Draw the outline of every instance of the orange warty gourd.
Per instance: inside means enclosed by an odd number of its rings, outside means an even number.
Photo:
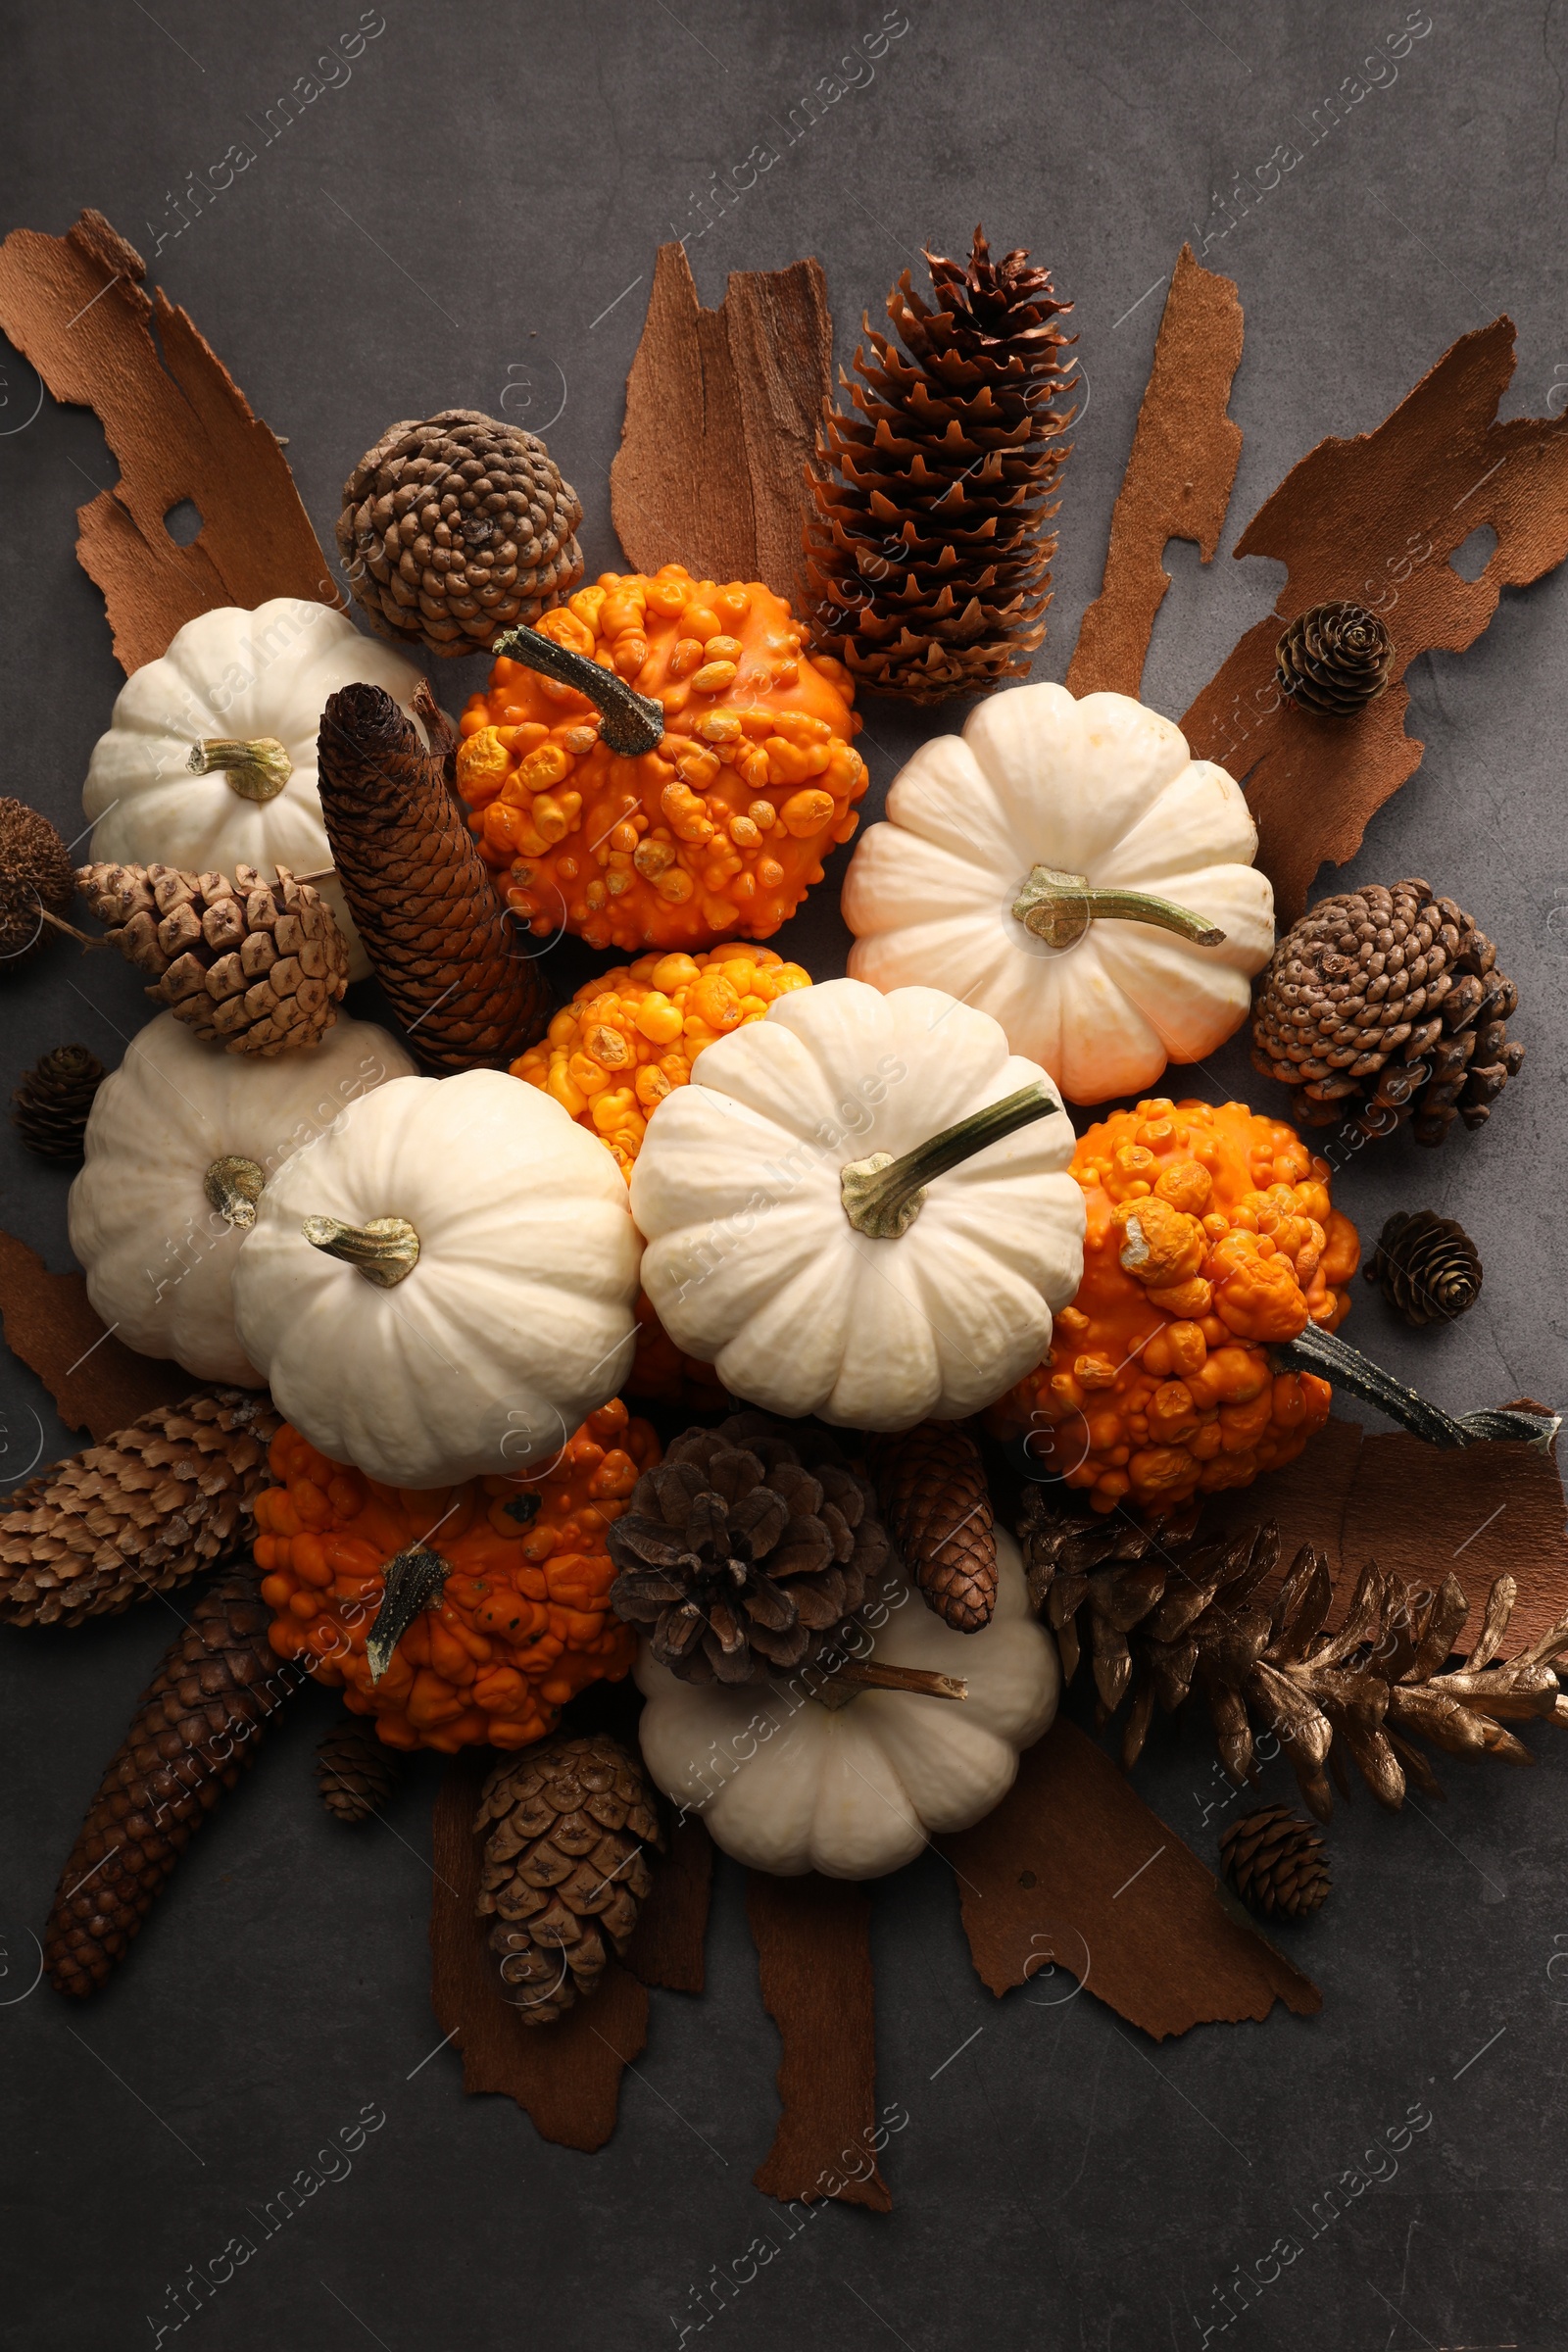
[[[1346,1316],[1360,1247],[1352,1224],[1330,1205],[1328,1162],[1310,1152],[1292,1128],[1234,1102],[1218,1106],[1156,1098],[1095,1124],[1078,1143],[1071,1168],[1086,1198],[1085,1273],[1073,1304],[1056,1317],[1049,1359],[990,1410],[998,1435],[1028,1438],[1029,1451],[1103,1511],[1123,1503],[1161,1510],[1198,1493],[1242,1485],[1295,1457],[1329,1415],[1330,1385],[1306,1372],[1273,1372],[1267,1348],[1298,1336],[1310,1321],[1332,1332]]]
[[[507,906],[541,938],[565,927],[597,948],[693,950],[729,935],[765,939],[796,909],[831,848],[852,838],[868,772],[854,747],[853,682],[839,662],[804,652],[802,632],[787,604],[759,582],[717,585],[671,564],[653,576],[608,573],[539,619],[538,633],[616,673],[664,710],[665,733],[655,750],[623,758],[599,740],[600,715],[586,696],[505,656],[495,661],[487,693],[473,697],[463,714],[456,775],[483,855]]]
[[[388,1488],[319,1454],[287,1424],[273,1440],[269,1460],[277,1484],[258,1496],[256,1554],[263,1597],[275,1614],[269,1635],[274,1651],[307,1667],[318,1682],[342,1687],[350,1710],[375,1718],[378,1737],[390,1746],[453,1751],[475,1742],[519,1749],[553,1730],[564,1705],[588,1683],[624,1677],[636,1657],[636,1635],[609,1609],[614,1571],[606,1546],[606,1528],[624,1511],[639,1474],[661,1458],[656,1433],[616,1398],[590,1416],[548,1471],[535,1477],[490,1476],[440,1492]],[[381,1602],[388,1561],[424,1544],[451,1566],[436,1601],[408,1624],[380,1680],[373,1682],[365,1647]]]
[[[606,1144],[628,1179],[652,1111],[672,1089],[689,1083],[691,1062],[706,1046],[742,1025],[762,1018],[777,997],[810,985],[810,974],[769,950],[732,943],[694,956],[679,953],[643,956],[629,966],[614,967],[583,985],[552,1021],[545,1039],[511,1064],[512,1073],[546,1092]]]

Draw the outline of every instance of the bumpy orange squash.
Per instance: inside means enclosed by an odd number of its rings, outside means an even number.
[[[599,713],[586,696],[505,656],[495,661],[487,693],[472,698],[463,715],[456,775],[483,854],[508,907],[541,938],[564,928],[600,948],[692,950],[725,937],[767,938],[798,906],[831,848],[852,838],[868,775],[854,746],[853,681],[836,660],[807,654],[790,607],[760,582],[716,584],[671,564],[653,576],[608,573],[539,620],[539,633],[610,669],[663,710],[665,733],[655,750],[623,758],[599,739]]]
[[[590,1416],[549,1470],[535,1477],[486,1477],[446,1491],[418,1492],[383,1486],[319,1454],[287,1424],[272,1441],[270,1461],[276,1484],[257,1497],[256,1561],[263,1571],[262,1595],[275,1614],[269,1638],[278,1655],[300,1661],[322,1683],[341,1686],[351,1711],[375,1717],[377,1736],[390,1746],[453,1751],[474,1742],[518,1749],[553,1730],[565,1703],[591,1681],[623,1678],[636,1657],[636,1637],[609,1609],[614,1571],[606,1546],[606,1527],[625,1510],[638,1476],[661,1457],[656,1433],[615,1399]],[[407,1626],[379,1682],[373,1680],[365,1647],[383,1596],[387,1562],[417,1544],[428,1546],[450,1567],[436,1602]]]
[[[1234,1102],[1219,1106],[1156,1098],[1097,1123],[1081,1138],[1072,1164],[1088,1209],[1084,1279],[1072,1304],[1056,1317],[1050,1357],[991,1410],[991,1425],[1003,1437],[1025,1437],[1030,1454],[1103,1511],[1126,1503],[1159,1510],[1199,1493],[1239,1486],[1295,1457],[1328,1417],[1331,1388],[1310,1373],[1272,1370],[1267,1348],[1296,1337],[1311,1322],[1331,1332],[1344,1320],[1359,1252],[1354,1227],[1330,1204],[1328,1162],[1312,1154],[1292,1128]]]

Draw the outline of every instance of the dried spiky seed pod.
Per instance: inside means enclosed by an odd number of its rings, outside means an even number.
[[[39,811],[17,799],[0,797],[0,973],[14,968],[45,943],[53,927],[46,917],[62,918],[69,912],[75,884],[67,846],[54,825]]]

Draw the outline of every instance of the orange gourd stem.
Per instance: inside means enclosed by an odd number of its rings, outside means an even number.
[[[499,635],[492,649],[494,657],[511,659],[585,696],[600,712],[600,738],[616,756],[633,757],[657,750],[665,730],[662,705],[637,693],[612,669],[606,669],[579,653],[527,626],[520,625]]]
[[[1561,1415],[1516,1407],[1493,1408],[1456,1418],[1402,1385],[1381,1367],[1333,1334],[1308,1326],[1298,1336],[1273,1351],[1277,1362],[1313,1371],[1371,1403],[1419,1439],[1446,1450],[1484,1442],[1524,1441],[1544,1450],[1560,1426]]]

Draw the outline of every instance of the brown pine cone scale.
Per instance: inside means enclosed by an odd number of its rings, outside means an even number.
[[[1322,1832],[1285,1806],[1271,1806],[1252,1811],[1229,1825],[1220,1838],[1221,1862],[1227,1882],[1246,1904],[1265,1916],[1301,1917],[1320,1907],[1332,1886],[1324,1856]]]
[[[72,1044],[52,1049],[24,1075],[12,1100],[12,1118],[26,1149],[49,1158],[78,1158],[82,1156],[86,1124],[96,1093],[106,1074],[102,1065],[86,1048]]]
[[[954,1631],[976,1632],[991,1620],[997,1602],[998,1571],[995,1520],[980,1448],[971,1433],[956,1422],[928,1422],[899,1435],[870,1441],[868,1458],[884,1521],[903,1565],[931,1607]]]
[[[367,1723],[351,1718],[334,1726],[318,1744],[316,1764],[318,1790],[323,1807],[338,1820],[352,1826],[379,1812],[394,1788],[402,1763],[399,1753],[382,1742]]]

